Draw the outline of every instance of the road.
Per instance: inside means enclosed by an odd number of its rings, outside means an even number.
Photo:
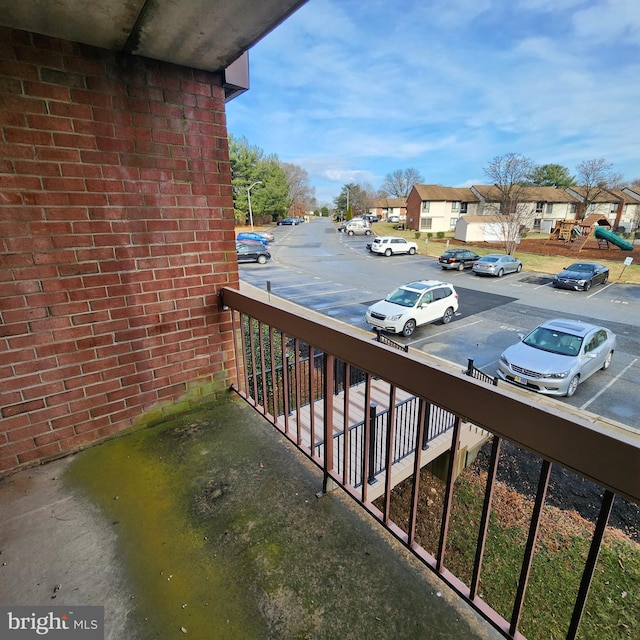
[[[354,326],[369,329],[364,320],[366,307],[382,298],[399,285],[416,279],[437,279],[453,283],[459,295],[460,307],[454,321],[447,325],[438,323],[419,328],[410,338],[393,337],[397,341],[457,364],[464,370],[469,358],[488,375],[494,376],[498,357],[504,349],[518,340],[518,333],[525,333],[543,321],[559,317],[575,318],[607,326],[617,334],[618,342],[612,365],[607,371],[601,371],[580,385],[575,395],[560,401],[640,430],[640,287],[613,283],[596,287],[587,293],[553,289],[550,274],[526,272],[526,260],[523,272],[498,278],[476,276],[471,272],[443,271],[434,258],[419,255],[384,257],[371,254],[365,247],[372,238],[363,236],[345,236],[327,219],[320,218],[303,225],[274,228],[275,241],[269,246],[274,258],[266,265],[240,264],[241,280],[265,290],[269,281],[272,294]]]

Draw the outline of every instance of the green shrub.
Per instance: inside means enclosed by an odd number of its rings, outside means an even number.
[[[445,233],[444,231],[441,231],[437,232],[437,238],[439,239],[443,239],[445,237]]]
[[[414,237],[416,240],[420,239],[421,235],[421,232],[416,232],[414,233]]]
[[[428,239],[431,239],[433,236],[433,232],[427,232],[427,234],[426,234]]]

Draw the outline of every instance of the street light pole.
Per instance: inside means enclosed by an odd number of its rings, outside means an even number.
[[[253,218],[251,202],[250,192],[252,188],[259,184],[262,184],[262,181],[256,181],[247,188],[248,206],[250,222],[251,229],[253,232],[254,227],[253,222]]]
[[[349,197],[350,191],[348,187],[345,187],[346,191],[347,199],[347,204],[346,208],[345,219],[347,219],[349,212]]]

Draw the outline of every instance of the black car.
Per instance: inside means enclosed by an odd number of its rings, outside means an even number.
[[[452,249],[444,252],[438,259],[440,266],[444,269],[456,269],[460,271],[464,270],[466,268],[471,268],[476,260],[480,259],[480,256],[472,251],[465,249]]]
[[[552,283],[554,287],[588,291],[594,284],[607,284],[609,276],[609,268],[599,263],[585,262],[579,262],[571,265],[555,276]]]
[[[303,221],[299,218],[295,217],[287,217],[277,222],[277,225],[297,225],[301,223]]]
[[[237,256],[238,262],[257,262],[264,265],[272,256],[266,246],[261,243],[255,242],[237,242],[236,245]]]

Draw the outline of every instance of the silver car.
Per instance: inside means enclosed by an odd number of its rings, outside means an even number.
[[[500,277],[507,273],[518,272],[522,271],[522,263],[519,259],[507,254],[488,254],[473,263],[472,271],[477,275],[490,275]]]
[[[609,329],[577,320],[561,319],[554,319],[540,325],[521,339],[519,343],[506,349],[499,358],[497,373],[500,378],[509,382],[543,394],[569,397],[574,394],[579,384],[601,369],[605,370],[609,368],[616,345],[616,336]]]

